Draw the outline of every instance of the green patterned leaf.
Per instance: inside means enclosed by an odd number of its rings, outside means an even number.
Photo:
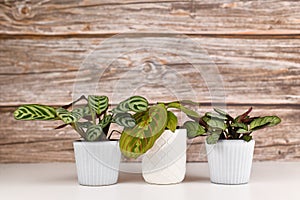
[[[87,121],[83,122],[76,122],[76,124],[82,128],[87,128],[92,125],[93,125],[90,121]]]
[[[148,102],[144,97],[138,96],[134,96],[130,97],[128,101],[128,105],[131,111],[136,112],[142,112],[147,110],[148,106]]]
[[[201,135],[205,134],[206,132],[205,128],[198,123],[193,121],[188,121],[184,123],[183,127],[187,129],[187,134],[188,138],[194,138]]]
[[[128,102],[126,101],[122,101],[124,102],[120,102],[116,108],[112,109],[112,112],[115,113],[125,113],[129,111],[130,110],[128,104]]]
[[[103,112],[107,110],[109,104],[108,100],[109,101],[107,96],[101,96],[89,95],[88,98],[88,104],[89,108],[92,112],[97,114],[99,115]]]
[[[161,135],[164,131],[167,124],[167,111],[164,105],[160,104],[159,105],[151,106],[147,112],[144,112],[144,116],[139,116],[139,118],[144,118],[132,128],[125,128],[122,133],[119,144],[122,152],[126,157],[131,157],[136,158],[144,153],[152,147],[154,143]]]
[[[112,115],[108,115],[104,116],[104,117],[99,123],[99,124],[102,128],[103,129],[112,122]]]
[[[172,112],[171,111],[167,111],[167,118],[168,122],[167,120],[167,125],[166,127],[173,132],[175,132],[178,122],[177,116]]]
[[[267,116],[263,117],[260,117],[253,120],[250,124],[250,130],[257,130],[263,128],[267,126],[274,126],[280,123],[281,121],[281,119],[279,117],[275,116]]]
[[[58,119],[57,115],[56,114],[55,108],[48,106],[36,104],[32,104],[28,105],[24,105],[19,107],[14,111],[14,115],[15,119],[20,120],[54,120]]]
[[[142,112],[147,110],[148,106],[148,102],[144,97],[138,96],[133,96],[125,100],[118,104],[118,106],[112,110],[115,113],[125,113],[129,111],[138,112]]]
[[[100,140],[101,136],[104,135],[102,129],[100,125],[93,125],[89,126],[86,132],[86,137],[84,138],[88,141],[96,141]]]
[[[115,123],[116,123],[121,126],[125,127],[130,128],[134,127],[136,124],[135,119],[130,115],[132,114],[126,113],[117,113],[114,117],[114,119]]]
[[[78,107],[73,109],[72,112],[75,116],[76,115],[83,117],[86,116],[91,115],[91,114],[90,110],[88,106],[83,106],[85,107]]]
[[[57,108],[56,111],[57,116],[65,123],[68,124],[73,123],[78,121],[81,117],[78,113],[74,114],[63,108]]]
[[[146,120],[149,119],[149,110],[141,112],[139,112],[134,114],[133,117],[135,120],[136,124],[138,124],[144,121],[148,121]]]

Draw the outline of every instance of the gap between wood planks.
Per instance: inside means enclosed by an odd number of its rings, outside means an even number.
[[[148,36],[146,35],[152,36],[156,34],[169,36],[173,34],[167,33],[163,33],[155,32],[151,33],[147,32],[142,32],[136,31],[138,32],[126,33],[121,33],[117,32],[113,33],[52,33],[54,34],[44,33],[16,33],[11,34],[9,33],[0,33],[0,39],[41,39],[45,38],[49,39],[72,38],[109,38],[119,34],[135,35],[140,34],[143,36]],[[185,35],[189,37],[201,37],[206,38],[204,37],[219,38],[225,38],[248,39],[300,39],[300,32],[287,32],[261,31],[246,32],[242,33],[243,32],[231,33],[206,33],[208,32],[202,33],[191,33],[179,32],[172,35]]]

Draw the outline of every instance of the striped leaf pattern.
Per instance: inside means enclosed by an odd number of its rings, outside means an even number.
[[[105,135],[101,133],[103,133],[102,129],[100,125],[92,125],[90,126],[89,126],[86,132],[86,137],[84,138],[88,141],[97,141],[101,139],[101,136]]]
[[[99,115],[103,112],[107,110],[109,102],[108,97],[106,96],[101,96],[89,95],[88,98],[88,105],[91,111]]]
[[[36,104],[31,104],[29,105],[23,105],[19,107],[14,111],[14,115],[15,119],[20,120],[53,120],[58,119],[56,113],[55,108],[48,106]]]
[[[58,108],[57,110],[56,108],[56,113],[59,118],[65,123],[68,124],[76,122],[81,118],[81,115],[77,113],[75,114],[63,108]]]
[[[135,112],[139,112],[146,111],[148,107],[148,102],[144,97],[138,96],[133,96],[129,98],[128,105],[131,111]]]
[[[123,154],[127,157],[137,158],[151,148],[156,140],[157,140],[164,131],[167,124],[167,111],[165,105],[159,104],[154,106],[150,107],[149,111],[144,113],[146,117],[144,120],[140,120],[140,123],[136,124],[133,128],[125,128],[122,133],[119,144],[121,150]],[[138,117],[142,118],[145,116],[140,116]]]
[[[72,110],[72,114],[77,115],[82,117],[86,116],[91,115],[91,114],[90,110],[88,106],[83,106],[85,107],[79,107],[75,108]]]
[[[114,117],[114,122],[121,126],[125,127],[130,128],[134,127],[136,124],[135,120],[132,116],[131,114],[127,113],[117,113]]]
[[[133,96],[123,101],[114,109],[113,110],[114,113],[125,113],[129,111],[138,112],[142,112],[147,110],[148,106],[148,102],[144,97],[138,96]]]
[[[99,123],[99,124],[102,128],[103,129],[109,124],[112,122],[112,115],[108,115],[104,116],[104,117]]]
[[[112,110],[113,113],[125,113],[129,111],[130,109],[128,105],[128,104],[127,100],[120,102],[117,107]]]

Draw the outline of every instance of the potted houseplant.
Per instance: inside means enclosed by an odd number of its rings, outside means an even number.
[[[72,126],[75,131],[81,136],[82,140],[74,141],[73,143],[79,184],[92,186],[109,185],[117,182],[121,153],[119,149],[118,141],[110,139],[110,137],[113,131],[109,134],[109,130],[111,123],[116,123],[125,127],[133,127],[136,123],[129,113],[126,112],[115,114],[108,112],[109,102],[108,97],[102,96],[89,95],[87,99],[85,95],[68,105],[60,107],[56,107],[34,104],[19,106],[14,113],[15,120],[60,120],[64,123],[56,129],[62,128],[68,125]],[[81,100],[85,100],[85,104],[75,107],[74,105]],[[67,110],[73,105],[73,110]]]
[[[126,127],[122,132],[119,145],[122,152],[126,157],[136,158],[142,155],[142,174],[145,181],[154,184],[172,184],[181,182],[185,178],[186,164],[186,129],[177,127],[178,120],[175,114],[171,110],[175,108],[180,110],[192,117],[200,117],[197,113],[185,107],[184,104],[189,104],[194,102],[188,101],[164,103],[160,102],[151,106],[147,106],[145,111],[134,114],[133,117],[136,121],[136,125],[132,127]],[[117,108],[112,111],[117,113],[127,111],[131,106],[127,99],[119,104]]]
[[[249,114],[253,108],[249,108],[245,113],[234,118],[222,110],[215,108],[213,112],[208,112],[197,121],[189,121],[185,122],[184,126],[187,130],[189,139],[206,134],[207,138],[205,143],[210,173],[211,182],[221,184],[244,184],[249,182],[250,175],[255,142],[252,138],[252,132],[264,128],[274,126],[280,123],[281,119],[276,116],[250,117]]]

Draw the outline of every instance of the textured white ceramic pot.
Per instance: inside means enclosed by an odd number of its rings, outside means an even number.
[[[158,138],[152,148],[146,152],[143,156],[142,161],[142,174],[145,181],[152,184],[173,184],[182,182],[185,176],[186,168],[186,138],[187,134],[186,129],[177,129],[174,133],[169,130],[165,130],[163,134]]]
[[[75,141],[73,144],[74,148],[76,164],[78,179],[79,184],[83,185],[94,186],[109,185],[114,184],[117,182],[119,171],[119,166],[121,157],[121,153],[119,149],[118,141],[103,141],[95,142],[79,141]]]
[[[210,175],[211,182],[221,184],[244,184],[249,182],[250,175],[251,171],[252,163],[255,142],[256,141],[252,140],[248,142],[241,140],[220,140],[217,144],[211,145],[206,143],[206,149],[209,167]]]

